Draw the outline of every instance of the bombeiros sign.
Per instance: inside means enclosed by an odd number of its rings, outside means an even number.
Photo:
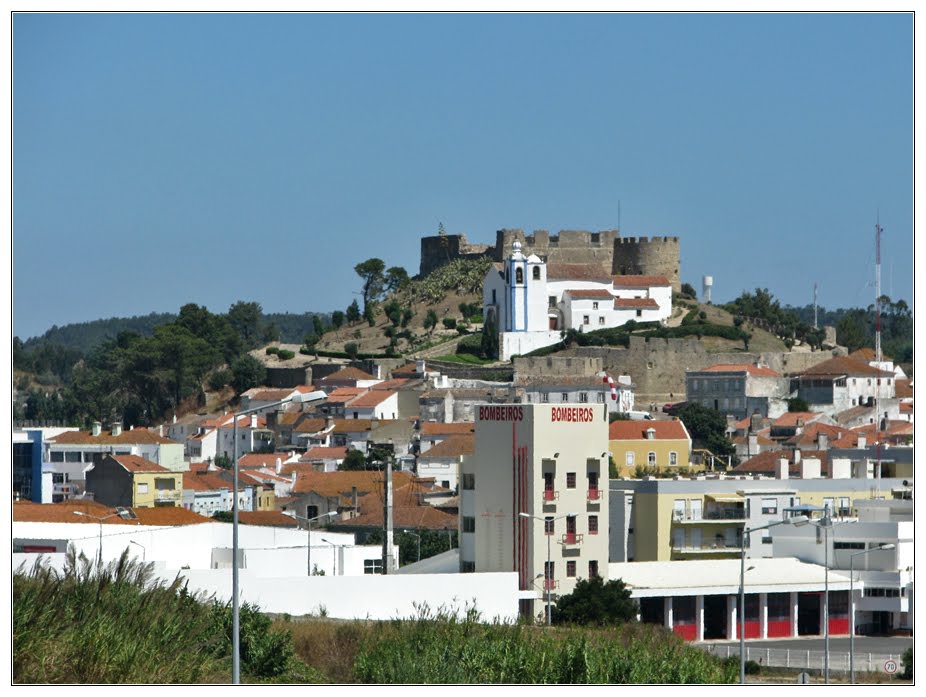
[[[591,407],[552,407],[550,414],[550,421],[554,423],[592,423],[595,419],[595,409]],[[523,421],[524,415],[524,410],[522,406],[480,406],[478,412],[478,420],[483,421],[498,421],[502,422]]]

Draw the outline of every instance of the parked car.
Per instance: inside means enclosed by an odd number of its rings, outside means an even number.
[[[667,414],[673,416],[677,414],[688,402],[678,402],[676,403],[667,403],[663,406],[662,411]]]

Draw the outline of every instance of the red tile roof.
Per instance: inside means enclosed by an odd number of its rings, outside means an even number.
[[[327,376],[319,381],[321,383],[346,380],[361,380],[365,381],[378,379],[374,376],[354,367],[346,367],[336,372]]]
[[[798,476],[800,472],[800,464],[794,463],[794,451],[782,450],[765,451],[749,459],[731,470],[731,472],[739,474],[749,473],[764,474],[774,474],[780,459],[789,459],[789,476]],[[829,470],[828,451],[806,450],[801,450],[801,459],[820,459],[821,476],[828,476]]]
[[[249,453],[244,455],[239,458],[239,469],[250,468],[275,468],[278,459],[281,463],[291,458],[289,452],[279,452],[277,453]]]
[[[137,517],[133,520],[125,520],[117,515],[116,509],[96,502],[84,501],[66,501],[61,503],[47,504],[39,504],[28,502],[13,502],[13,520],[23,522],[43,522],[89,524],[100,524],[95,518],[104,518],[110,515],[115,516],[104,521],[106,525],[128,525],[132,526],[143,525],[165,526],[206,523],[211,519],[178,507],[134,508],[130,509]],[[75,515],[75,510],[88,515]]]
[[[325,430],[326,420],[322,418],[308,418],[310,419],[305,419],[296,425],[293,430],[298,433],[306,433],[313,434]]]
[[[450,423],[428,422],[423,422],[419,425],[422,436],[429,435],[451,435],[470,434],[475,433],[475,426],[474,422],[458,422]]]
[[[865,362],[845,356],[833,357],[798,374],[802,377],[838,377],[846,375],[851,376],[880,377],[895,377],[892,372],[882,371],[869,365]]]
[[[365,408],[374,407],[386,401],[397,394],[395,391],[370,391],[350,401],[347,406],[350,408]]]
[[[651,298],[615,298],[614,303],[614,309],[627,308],[658,308],[659,306],[655,299]]]
[[[786,412],[772,422],[772,427],[796,427],[801,420],[805,426],[806,425],[825,416],[821,413],[815,412]]]
[[[394,378],[371,386],[371,389],[376,391],[385,390],[397,390],[411,382],[411,378]]]
[[[834,447],[836,442],[857,442],[857,439],[851,430],[838,426],[825,424],[814,422],[805,427],[802,433],[796,435],[785,441],[790,446],[805,447],[817,444],[819,434],[825,435],[829,444]],[[855,445],[841,445],[837,447],[855,447]]]
[[[381,492],[384,480],[384,474],[380,471],[364,471],[310,472],[300,471],[293,489],[293,494],[301,494],[313,492],[326,497],[338,497],[342,495],[350,495],[353,487],[357,488],[359,493]],[[393,487],[397,488],[411,479],[411,475],[405,472],[393,472]]]
[[[205,472],[183,473],[183,490],[200,491],[218,491],[223,489],[232,490],[232,482],[227,481],[220,477],[218,472],[213,472]],[[239,480],[239,491],[243,488]]]
[[[108,431],[103,431],[99,436],[93,436],[91,431],[65,431],[47,442],[57,444],[78,444],[82,445],[91,444],[97,445],[136,444],[180,444],[179,442],[156,434],[146,429],[123,430],[120,435],[114,436]]]
[[[762,367],[751,364],[718,364],[705,368],[701,372],[747,372],[750,376],[777,377],[781,377],[779,373],[767,367]]]
[[[346,433],[356,433],[370,431],[372,430],[372,420],[368,419],[335,419],[333,432],[341,434]]]
[[[307,451],[301,459],[302,461],[314,459],[334,459],[343,460],[347,455],[348,447],[316,447]]]
[[[864,347],[849,354],[849,358],[866,362],[871,362],[876,361],[876,356],[874,348]],[[892,361],[892,359],[882,352],[882,361]]]
[[[293,528],[298,528],[299,524],[297,520],[278,511],[238,511],[239,523],[249,525],[254,525]]]
[[[906,378],[898,378],[895,382],[895,395],[898,399],[913,398],[913,380]]]
[[[634,288],[657,287],[667,286],[671,285],[667,278],[663,276],[625,275],[613,276],[613,283],[615,287],[629,287]]]
[[[617,420],[611,423],[609,429],[609,441],[647,440],[647,431],[652,428],[655,432],[654,440],[689,440],[688,435],[683,424],[680,420],[675,419],[670,421],[658,420]]]
[[[474,434],[466,435],[453,435],[438,443],[419,456],[419,459],[434,459],[456,457],[464,455],[470,455],[474,453]]]
[[[402,376],[412,376],[417,375],[417,366],[415,362],[410,362],[403,366],[392,371],[393,377]]]
[[[612,293],[605,289],[568,289],[563,292],[569,294],[572,299],[596,299],[600,298],[609,299],[613,297]]]
[[[367,393],[369,388],[354,388],[340,387],[329,393],[327,400],[330,403],[346,403],[360,395]]]
[[[160,465],[139,456],[133,455],[110,455],[109,457],[117,462],[126,471],[130,473],[166,472],[171,471]]]

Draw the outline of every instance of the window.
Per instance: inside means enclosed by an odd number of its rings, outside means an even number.
[[[137,485],[137,494],[148,494],[148,482],[138,482]]]
[[[556,307],[556,296],[548,296],[548,308],[552,308]]]
[[[50,461],[59,463],[64,461],[64,452],[56,452],[54,451],[50,453]]]
[[[524,282],[524,276],[522,268],[517,268],[516,271],[516,282],[515,280],[516,285],[522,285]]]
[[[576,576],[576,560],[570,560],[566,562],[566,573],[567,577],[572,578]]]
[[[549,393],[545,392],[541,393],[540,398],[541,403],[548,403],[549,401]]]
[[[673,505],[673,518],[677,520],[684,519],[685,515],[686,507],[686,499],[675,499]]]
[[[545,535],[554,535],[554,518],[551,516],[546,516],[544,523]]]
[[[540,269],[538,266],[534,266],[532,270],[532,276],[533,280],[540,280],[541,276],[540,275]]]
[[[846,517],[851,515],[850,502],[849,497],[839,497],[839,503],[837,511],[837,516],[842,517]]]
[[[382,572],[382,558],[377,558],[375,559],[364,559],[364,575],[381,574]]]
[[[648,453],[647,459],[649,467],[650,466],[655,466],[656,464],[656,454],[653,450]]]
[[[764,533],[766,534],[762,537],[761,543],[764,544],[769,545],[767,544],[772,544],[772,538],[768,533]]]
[[[625,462],[626,466],[634,466],[635,455],[633,451],[626,451],[625,456]]]
[[[590,323],[590,316],[588,315],[584,315],[583,318],[583,324],[585,325],[589,325]]]
[[[506,267],[505,274],[505,279],[506,283],[510,283],[510,267]]]
[[[65,461],[69,463],[77,463],[81,462],[81,452],[65,452]]]
[[[497,303],[496,296],[496,289],[492,289],[492,303],[493,305]]]
[[[576,472],[568,472],[566,475],[566,485],[567,489],[572,489],[576,488]]]
[[[545,491],[553,491],[554,487],[553,479],[554,475],[551,471],[543,473],[544,481],[544,487]]]
[[[636,311],[636,317],[642,317],[642,310],[638,309]]]
[[[598,577],[598,560],[589,560],[588,565],[588,575],[589,579],[596,578]]]
[[[474,473],[462,473],[462,488],[465,490],[475,490],[475,477]]]
[[[588,515],[588,531],[590,535],[598,535],[598,515]]]
[[[155,486],[156,490],[164,491],[165,490],[175,490],[175,480],[172,478],[155,478]]]
[[[598,305],[600,304],[596,301],[593,301],[592,305],[592,309],[594,310],[598,310],[599,309]]]
[[[834,499],[833,497],[824,497],[823,502],[824,507],[828,508],[828,509],[831,514],[835,514]]]
[[[669,454],[669,466],[677,466],[678,462],[678,453],[672,450]]]
[[[475,573],[475,562],[469,561],[461,561],[461,573]]]
[[[561,402],[568,402],[568,393],[564,392],[562,393],[561,394]]]
[[[864,542],[856,542],[834,541],[833,546],[833,550],[864,550],[866,547]]]
[[[599,403],[604,403],[605,401],[605,397],[604,393],[600,392],[598,392],[596,396],[598,404]]]
[[[580,392],[579,395],[579,402],[582,403],[587,403],[588,401],[588,393],[586,392]]]
[[[599,316],[599,320],[598,324],[602,326],[605,324],[605,320],[604,316]]]
[[[772,515],[777,514],[778,508],[777,503],[777,499],[773,498],[763,498],[761,504],[761,510],[762,514],[770,514]]]
[[[475,533],[475,518],[471,516],[462,516],[462,532],[467,533]]]
[[[588,471],[588,484],[589,490],[597,491],[598,487],[599,477],[599,473],[596,471]]]

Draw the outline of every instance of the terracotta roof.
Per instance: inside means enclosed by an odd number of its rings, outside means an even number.
[[[198,491],[217,491],[223,489],[232,490],[232,482],[223,479],[218,472],[209,471],[205,472],[183,473],[183,490]],[[239,491],[242,489],[241,481],[239,481]]]
[[[277,483],[290,483],[290,479],[259,470],[250,469],[252,470],[244,470],[239,472],[239,485],[252,486],[271,486]]]
[[[611,299],[614,295],[606,289],[568,289],[563,292],[568,294],[574,299],[596,299],[598,298]]]
[[[769,446],[774,445],[777,443],[761,433],[755,433],[757,445]],[[746,445],[749,441],[749,435],[744,435],[742,436],[737,436],[730,439],[735,445]]]
[[[211,522],[211,519],[178,507],[134,508],[130,509],[136,516],[137,520],[125,520],[116,514],[116,509],[96,502],[84,501],[66,501],[61,503],[49,504],[39,504],[28,502],[13,502],[13,520],[23,522],[45,522],[87,524],[99,525],[99,521],[92,517],[75,515],[75,510],[100,519],[110,515],[115,516],[105,521],[106,525],[153,525],[162,526],[192,524]]]
[[[384,476],[381,471],[362,471],[312,472],[299,472],[293,491],[294,495],[312,492],[324,497],[338,497],[342,495],[349,495],[355,486],[360,493],[380,492],[383,486]],[[393,487],[397,488],[411,479],[411,475],[405,472],[393,472]]]
[[[428,422],[423,422],[419,425],[422,436],[429,435],[463,435],[475,433],[475,426],[474,422],[458,422],[450,423]]]
[[[848,354],[848,357],[857,360],[868,362],[876,361],[876,354],[874,348],[864,347]],[[892,359],[882,352],[882,361],[892,361]]]
[[[251,401],[266,401],[271,402],[280,401],[290,396],[294,390],[293,388],[270,388],[260,389],[258,388],[248,395]]]
[[[772,422],[772,427],[797,427],[799,419],[806,425],[822,417],[823,413],[811,412],[786,412]]]
[[[609,284],[611,279],[607,270],[600,266],[592,264],[579,264],[553,263],[547,265],[547,281],[579,280],[599,282],[605,284]]]
[[[306,418],[294,427],[293,431],[299,433],[307,433],[312,434],[320,432],[324,430],[326,425],[326,420],[323,418]]]
[[[834,425],[823,424],[815,422],[810,424],[804,429],[802,433],[796,435],[785,441],[788,445],[802,447],[812,446],[817,444],[818,434],[826,435],[828,444],[833,444],[837,441],[848,438],[851,441],[857,440],[849,429]],[[855,447],[853,446],[840,446],[843,447]]]
[[[341,460],[347,457],[348,447],[316,447],[307,451],[301,459],[303,461],[311,459],[337,459]]]
[[[652,428],[655,432],[654,440],[690,440],[682,421],[675,419],[671,420],[616,420],[609,425],[609,441],[616,441],[647,440],[647,431]]]
[[[895,382],[895,396],[899,399],[912,398],[914,397],[913,388],[913,380],[906,378],[898,378]]]
[[[789,459],[789,476],[798,476],[800,472],[800,464],[794,464],[794,451],[786,450],[775,450],[761,453],[733,468],[731,472],[741,474],[745,473],[772,474],[776,471],[777,464],[780,459]],[[808,450],[801,450],[801,459],[814,458],[820,460],[821,476],[828,476],[829,470],[828,451]]]
[[[229,413],[226,417],[222,418],[220,422],[216,427],[220,429],[234,429],[235,415]],[[250,428],[252,415],[246,415],[237,417],[237,424],[239,429],[246,428]],[[266,428],[266,418],[257,415],[256,420],[256,424],[257,428]]]
[[[297,473],[306,472],[311,472],[315,471],[313,465],[308,462],[299,461],[291,463],[284,464],[281,470],[281,475],[291,479],[293,472]]]
[[[386,390],[397,390],[411,382],[411,378],[396,378],[376,384],[370,388],[375,391]]]
[[[372,420],[368,419],[335,419],[333,433],[355,433],[368,431],[372,431]]]
[[[406,375],[411,376],[417,375],[417,366],[415,362],[410,362],[403,366],[392,371],[393,377]]]
[[[779,373],[765,366],[761,367],[753,364],[717,364],[708,367],[698,372],[746,372],[752,376],[782,377]]]
[[[904,402],[899,404],[899,408],[900,412],[906,412],[913,413],[914,409],[914,402]]]
[[[613,276],[613,282],[614,286],[638,288],[653,287],[659,286],[659,287],[671,285],[667,278],[663,276],[625,275]]]
[[[625,308],[658,308],[659,306],[655,299],[651,298],[615,298],[614,303],[614,309]]]
[[[430,480],[412,479],[401,484],[394,483],[393,512],[393,523],[395,528],[415,529],[420,528],[435,530],[451,529],[456,531],[459,517],[423,502],[421,494],[435,490],[430,485]],[[359,498],[358,503],[360,515],[345,521],[344,525],[352,527],[383,527],[383,508],[381,492],[375,491]]]
[[[462,455],[470,455],[474,453],[474,434],[466,435],[453,435],[438,443],[419,456],[419,459],[433,459],[453,457],[458,457]]]
[[[327,401],[330,403],[346,403],[370,390],[367,388],[353,388],[341,387],[334,390],[328,394]]]
[[[848,423],[857,419],[864,418],[868,415],[874,413],[874,408],[862,405],[860,406],[851,407],[840,412],[834,416],[834,420],[838,423]]]
[[[852,376],[879,377],[894,377],[893,373],[880,370],[869,365],[865,362],[845,356],[838,356],[825,361],[810,368],[797,375],[810,378],[817,377],[837,377],[845,375]]]
[[[336,372],[327,376],[318,382],[323,383],[332,381],[349,380],[377,380],[376,377],[354,367],[346,367]]]
[[[363,408],[374,407],[386,401],[397,394],[395,391],[370,391],[357,397],[349,402],[348,406],[351,408]]]
[[[239,523],[249,525],[271,526],[276,527],[298,528],[299,524],[297,520],[278,511],[239,511]]]
[[[91,431],[69,431],[62,433],[47,442],[55,444],[78,444],[83,445],[87,444],[102,445],[129,444],[180,444],[179,442],[156,434],[146,429],[135,429],[131,430],[123,430],[119,436],[113,436],[110,431],[104,431],[98,436],[93,436]]]
[[[168,469],[160,465],[139,456],[129,454],[127,455],[110,455],[109,457],[117,462],[125,470],[130,473],[168,472]]]

